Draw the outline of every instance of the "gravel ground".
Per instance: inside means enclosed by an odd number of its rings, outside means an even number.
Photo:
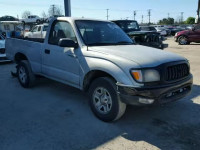
[[[180,150],[192,150],[199,149],[200,145],[200,84],[200,80],[199,76],[200,72],[200,44],[193,44],[185,46],[180,46],[173,41],[173,37],[165,41],[170,45],[166,50],[177,53],[189,59],[194,77],[194,85],[192,94],[180,101],[161,107],[147,107],[141,108],[130,106],[127,109],[126,113],[122,119],[114,123],[105,123],[98,120],[91,112],[85,94],[76,89],[41,77],[38,81],[37,86],[31,89],[23,89],[19,84],[16,78],[11,78],[10,71],[14,68],[14,64],[0,64],[0,150],[69,150],[73,149],[77,150],[82,149],[117,150],[137,150],[158,149],[167,150],[171,149]]]

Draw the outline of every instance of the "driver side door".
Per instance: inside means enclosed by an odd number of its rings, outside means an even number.
[[[78,87],[79,85],[79,75],[80,67],[78,57],[78,53],[80,50],[80,48],[62,47],[59,46],[59,40],[65,38],[66,38],[70,39],[75,41],[73,42],[77,42],[75,34],[71,25],[71,24],[65,21],[55,21],[52,25],[49,37],[48,43],[46,44],[42,53],[43,58],[42,67],[42,73],[53,79],[60,81],[64,81],[63,82],[73,86]]]

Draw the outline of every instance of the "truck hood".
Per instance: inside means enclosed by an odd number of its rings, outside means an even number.
[[[162,64],[170,62],[187,60],[186,59],[176,54],[157,49],[144,46],[136,45],[119,45],[115,46],[104,46],[92,47],[88,47],[88,50],[91,51],[99,53],[104,53],[105,59],[107,54],[112,56],[109,58],[116,57],[120,57],[123,59],[125,59],[131,61],[140,65],[140,67],[144,68],[149,67],[155,67]],[[120,61],[118,62],[114,62],[120,65],[121,62]],[[113,61],[116,61],[116,59],[113,59]]]

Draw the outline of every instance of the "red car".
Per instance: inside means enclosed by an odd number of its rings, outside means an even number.
[[[176,32],[175,38],[174,36],[176,42],[177,42],[181,45],[186,45],[191,43],[192,42],[200,43],[200,24],[196,25],[193,29],[192,27],[192,30],[187,30],[181,31],[177,33]]]

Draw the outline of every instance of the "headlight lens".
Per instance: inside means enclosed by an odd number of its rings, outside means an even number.
[[[131,73],[134,79],[138,82],[153,82],[160,81],[160,75],[158,71],[153,69],[149,69],[145,70],[132,70]]]

